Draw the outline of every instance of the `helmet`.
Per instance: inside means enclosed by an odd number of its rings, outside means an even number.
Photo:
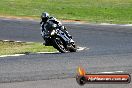
[[[47,12],[43,12],[45,13],[42,13],[41,18],[42,20],[47,21],[49,17],[49,14]]]

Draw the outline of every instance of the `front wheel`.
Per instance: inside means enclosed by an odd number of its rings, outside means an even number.
[[[67,52],[67,49],[65,47],[65,42],[61,39],[63,38],[56,37],[58,38],[53,39],[53,47],[57,49],[59,52],[63,53]]]

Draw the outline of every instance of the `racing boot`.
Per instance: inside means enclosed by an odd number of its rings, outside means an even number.
[[[47,46],[51,46],[50,42],[49,42],[48,38],[44,37],[43,38],[44,40],[43,45]]]

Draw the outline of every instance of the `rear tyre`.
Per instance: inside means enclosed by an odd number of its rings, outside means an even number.
[[[77,49],[75,44],[70,44],[72,45],[68,46],[68,50],[71,52],[76,52]]]

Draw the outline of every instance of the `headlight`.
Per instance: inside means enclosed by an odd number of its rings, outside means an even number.
[[[54,29],[51,33],[51,36],[55,34],[55,30]]]

